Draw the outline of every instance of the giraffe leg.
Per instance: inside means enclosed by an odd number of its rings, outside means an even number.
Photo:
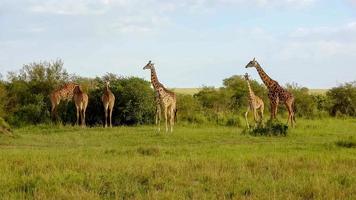
[[[255,129],[257,126],[258,120],[258,116],[257,109],[255,108],[253,108],[254,119],[255,123]]]
[[[52,115],[52,119],[56,121],[57,123],[58,121],[58,113],[57,115],[58,106],[60,102],[61,101],[56,100],[53,102],[52,103],[51,111]]]
[[[249,130],[250,126],[249,128],[248,118],[248,114],[250,110],[250,108],[248,105],[247,111],[245,113],[245,117],[246,125]]]
[[[168,118],[167,113],[168,115],[167,111],[167,107],[165,105],[164,110],[164,116],[165,120],[166,132],[168,132],[168,122],[166,121],[168,120],[167,116]]]
[[[292,127],[294,127],[294,123],[293,118],[294,118],[294,114],[292,106],[292,101],[286,101],[285,105],[286,105],[288,112],[288,117],[287,124],[288,126],[290,121]]]
[[[270,115],[270,120],[273,120],[274,119],[274,115],[275,103],[271,100],[270,99],[271,103],[270,101],[270,106],[271,110],[270,108],[270,113],[271,117]]]
[[[82,126],[85,127],[86,125],[85,121],[86,115],[86,110],[84,107],[82,110]]]
[[[109,115],[110,121],[110,128],[112,128],[112,114],[113,108],[111,108],[110,111]]]
[[[171,107],[170,105],[167,109],[167,114],[168,128],[169,130],[171,127],[171,114],[172,116],[171,111]]]
[[[157,104],[156,111],[156,125],[158,126],[158,130],[160,133],[160,128],[161,114],[161,108],[160,104]]]
[[[58,121],[57,120],[57,107],[56,106],[52,106],[52,112],[51,110],[52,116],[52,120]]]
[[[77,110],[76,117],[77,115],[76,125],[78,125],[79,127],[79,124],[80,112],[79,114],[80,110],[79,106],[76,106],[76,112]]]
[[[262,125],[263,127],[264,125],[264,120],[263,122],[264,114],[264,104],[261,104],[260,110],[261,114],[261,117],[260,121]]]
[[[107,107],[104,109],[105,113],[105,128],[107,128],[108,112],[108,108]]]
[[[175,114],[174,116],[175,110],[175,109],[172,105],[170,113],[170,122],[171,134],[173,132],[173,128],[175,119]]]
[[[278,108],[279,104],[279,100],[278,97],[276,98],[272,101],[271,101],[273,104],[273,110],[272,111],[273,119],[276,119],[277,117]]]

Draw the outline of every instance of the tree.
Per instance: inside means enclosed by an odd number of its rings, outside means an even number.
[[[332,116],[336,116],[340,114],[345,115],[352,116],[356,116],[356,82],[352,82],[350,83],[346,83],[337,87],[332,88],[332,89],[327,92],[327,96],[330,98],[331,104],[330,109],[329,111]]]

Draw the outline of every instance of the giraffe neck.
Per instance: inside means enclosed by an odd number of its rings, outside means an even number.
[[[157,75],[154,67],[152,67],[151,70],[151,82],[155,90],[158,90],[159,86],[160,88],[160,83],[159,83]]]
[[[73,93],[76,94],[82,94],[83,93],[81,88],[78,86],[77,85],[74,89]]]
[[[110,93],[111,92],[109,86],[107,84],[105,88],[105,93]]]
[[[255,95],[250,85],[249,80],[247,80],[247,83],[249,91],[249,97],[251,98],[255,96]]]
[[[263,82],[268,88],[272,87],[275,81],[268,76],[262,68],[258,62],[256,68]]]

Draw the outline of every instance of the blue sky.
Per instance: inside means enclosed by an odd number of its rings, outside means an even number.
[[[62,59],[68,72],[89,77],[101,76],[108,72],[126,76],[137,76],[149,80],[149,73],[141,69],[150,59],[155,63],[160,81],[168,87],[221,86],[223,79],[236,74],[250,73],[253,78],[260,80],[255,70],[243,68],[254,56],[270,76],[282,84],[294,82],[310,88],[328,88],[342,83],[356,80],[356,0],[169,0],[41,0],[0,0],[0,73],[4,76],[10,71],[18,71],[24,64],[36,61]]]

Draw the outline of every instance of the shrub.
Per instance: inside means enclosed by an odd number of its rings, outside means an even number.
[[[265,126],[259,125],[255,128],[252,129],[248,131],[249,134],[255,136],[287,136],[288,132],[288,125],[282,123],[277,121],[268,121],[266,125]]]
[[[327,96],[330,98],[331,104],[329,111],[332,116],[343,115],[351,116],[355,117],[356,115],[356,82],[352,82],[354,83],[347,83],[338,87],[333,88],[327,92]]]
[[[248,105],[248,100],[247,95],[249,91],[248,90],[247,83],[243,76],[239,76],[235,75],[223,80],[223,84],[227,94],[226,97],[230,99],[227,101],[229,104],[227,108],[236,112],[246,111],[245,110]],[[264,103],[268,102],[267,92],[268,92],[266,88],[263,84],[259,84],[256,80],[250,79],[250,83],[251,87],[256,95],[263,99]],[[265,106],[266,108],[269,106]]]
[[[318,113],[317,106],[316,102],[313,96],[309,94],[309,89],[305,87],[301,87],[295,84],[291,84],[293,85],[288,85],[287,88],[294,96],[295,100],[295,112],[298,117],[312,118],[316,117]]]
[[[8,103],[8,98],[7,98],[8,96],[6,86],[4,82],[0,81],[0,117],[6,117],[6,106]]]
[[[104,80],[110,80],[110,88],[115,96],[115,103],[112,117],[113,121],[113,125],[132,125],[153,123],[155,110],[155,106],[154,93],[150,86],[150,83],[142,79],[133,77],[118,77],[112,74],[109,74],[101,78],[96,78],[95,80],[97,87],[94,89],[89,90],[89,104],[87,110],[87,124],[92,125],[103,124],[104,120],[104,110],[101,98],[104,90]]]
[[[189,123],[198,124],[202,124],[207,122],[207,118],[204,114],[203,108],[199,101],[196,97],[194,97],[191,95],[177,94],[177,107],[178,111],[177,114],[178,122],[184,121]]]
[[[52,91],[65,82],[72,81],[81,85],[84,91],[88,93],[89,97],[89,102],[86,114],[86,120],[88,125],[92,125],[103,124],[104,112],[101,97],[104,86],[104,80],[111,80],[111,88],[116,97],[116,101],[113,114],[113,125],[123,124],[130,125],[152,123],[155,109],[153,91],[150,86],[150,83],[140,78],[128,77],[118,77],[112,74],[108,74],[101,78],[92,79],[75,76],[69,76],[67,72],[63,69],[63,62],[59,60],[52,62],[47,62],[31,63],[25,66],[17,73],[9,73],[9,82],[5,83],[0,82],[0,92],[6,87],[6,92],[0,94],[0,116],[5,115],[1,113],[8,113],[6,117],[11,124],[15,126],[22,126],[32,124],[46,123],[50,122],[50,110],[51,106],[49,96]],[[59,105],[57,111],[61,122],[65,124],[74,124],[76,120],[76,110],[73,102],[62,101]],[[8,98],[2,98],[4,94]],[[6,108],[6,112],[1,111]]]

